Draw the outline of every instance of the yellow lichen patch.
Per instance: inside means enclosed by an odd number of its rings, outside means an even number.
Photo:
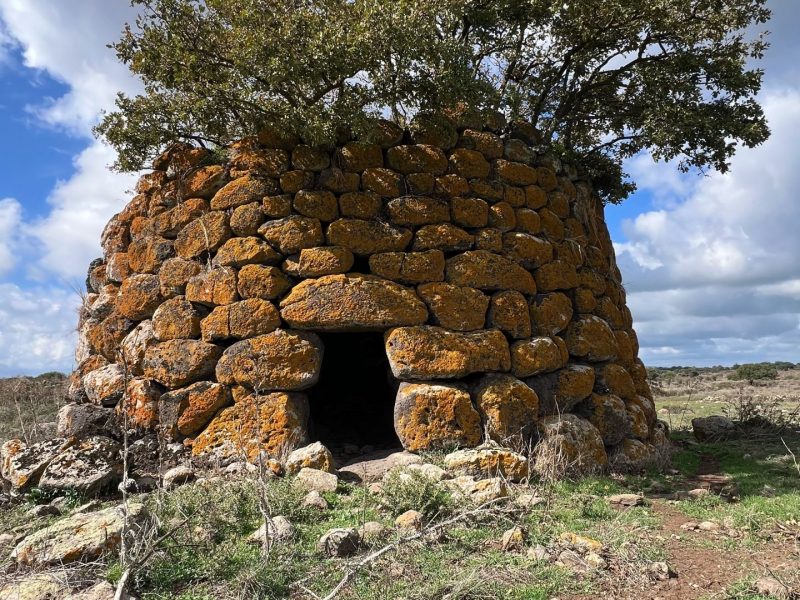
[[[402,383],[399,389],[395,405],[394,416],[395,429],[404,447],[409,451],[456,446],[474,446],[480,443],[481,439],[480,417],[473,407],[469,394],[464,387],[456,385],[421,383]]]
[[[222,409],[212,420],[206,429],[195,438],[192,445],[193,455],[212,454],[221,457],[239,457],[253,462],[262,450],[271,456],[281,456],[295,448],[304,445],[307,440],[308,403],[304,394],[276,392],[264,395],[251,394],[229,407]]]
[[[371,330],[383,330],[392,326],[421,324],[427,319],[428,313],[424,305],[412,291],[396,283],[372,276],[353,274],[349,275],[333,275],[302,281],[280,303],[282,318],[294,328],[340,331]]]

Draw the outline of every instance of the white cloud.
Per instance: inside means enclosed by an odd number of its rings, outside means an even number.
[[[131,21],[136,14],[127,2],[101,0],[61,3],[44,0],[0,0],[0,15],[8,32],[20,45],[25,67],[43,71],[70,86],[68,92],[60,98],[42,100],[41,104],[28,108],[43,124],[64,129],[68,133],[91,139],[91,130],[102,110],[112,109],[115,95],[119,89],[134,94],[141,86],[115,58],[113,51],[104,46],[118,37],[126,20]],[[86,149],[74,158],[75,171],[69,180],[58,181],[46,200],[51,207],[49,215],[24,225],[25,232],[38,243],[39,256],[32,262],[34,276],[40,279],[47,273],[70,281],[84,274],[88,262],[100,253],[99,236],[107,220],[125,205],[134,176],[115,173],[108,170],[115,157],[113,150],[92,139]]]
[[[82,282],[89,261],[100,254],[99,240],[102,229],[109,218],[125,204],[134,177],[111,172],[106,168],[114,159],[113,151],[91,138],[91,130],[102,110],[112,109],[116,91],[136,93],[140,85],[117,60],[106,44],[118,38],[126,20],[131,21],[136,14],[125,0],[83,0],[76,2],[54,2],[50,0],[0,0],[0,60],[8,56],[3,48],[18,47],[25,67],[31,69],[31,79],[40,70],[67,85],[68,91],[61,98],[42,98],[40,103],[27,108],[42,124],[88,140],[87,147],[74,158],[74,173],[69,179],[57,182],[46,198],[50,212],[29,222],[22,220],[19,204],[11,200],[0,202],[0,275],[11,270],[15,253],[26,256],[16,266],[27,265],[27,282],[0,283],[0,376],[56,369],[67,371],[72,368],[79,297],[66,282]]]
[[[81,300],[76,293],[64,288],[50,286],[25,290],[13,284],[0,284],[0,364],[0,376],[9,376],[21,374],[35,374],[50,370],[68,371],[73,368],[76,337],[77,309]]]
[[[116,91],[122,90],[132,94],[140,89],[140,85],[116,59],[113,50],[106,48],[107,44],[118,38],[125,22],[135,18],[135,11],[128,3],[118,0],[82,0],[78,2],[53,2],[49,0],[0,0],[0,16],[5,23],[8,35],[16,39],[21,47],[25,66],[46,71],[53,77],[70,85],[70,91],[63,97],[46,102],[33,110],[46,122],[55,126],[65,127],[78,134],[87,135],[102,109],[112,108]]]
[[[12,198],[0,199],[0,275],[10,271],[14,268],[16,262],[14,245],[17,239],[21,220],[21,207],[18,201]]]
[[[800,150],[794,133],[800,129],[800,90],[796,89],[768,90],[761,99],[772,130],[772,137],[758,149],[742,149],[733,160],[731,171],[680,183],[662,166],[648,167],[642,158],[628,165],[641,190],[664,197],[671,207],[648,211],[622,223],[625,240],[615,244],[642,346],[643,359],[659,364],[682,362],[695,364],[778,358],[800,360],[796,350],[800,337],[800,235],[796,232],[800,217],[800,203],[797,196],[800,185]],[[667,348],[677,349],[677,353],[663,351]]]
[[[46,217],[29,225],[26,231],[40,243],[40,257],[37,263],[37,270],[56,274],[69,280],[84,276],[89,261],[100,255],[100,235],[104,226],[112,215],[121,210],[130,198],[130,193],[125,193],[135,184],[135,176],[118,174],[110,171],[106,166],[114,160],[114,150],[95,142],[75,158],[75,173],[69,180],[58,183],[48,199],[53,209]]]

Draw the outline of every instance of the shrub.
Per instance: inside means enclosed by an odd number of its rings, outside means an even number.
[[[767,379],[777,379],[778,371],[775,366],[765,363],[757,364],[745,364],[738,366],[734,372],[729,378],[733,380],[744,380],[751,381]]]
[[[417,471],[402,469],[395,469],[389,473],[382,485],[383,497],[382,503],[386,509],[396,516],[410,510],[420,511],[427,520],[436,516],[450,513],[453,508],[452,494],[439,483],[429,478]]]

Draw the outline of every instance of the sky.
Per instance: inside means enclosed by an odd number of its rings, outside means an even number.
[[[646,154],[634,157],[625,165],[640,189],[622,205],[608,207],[606,215],[641,346],[641,356],[647,365],[715,365],[770,360],[800,361],[800,186],[800,20],[800,1],[769,0],[775,16],[769,25],[771,46],[762,64],[766,72],[761,97],[773,136],[759,148],[739,151],[728,174],[680,174],[672,164],[656,163]],[[136,93],[140,86],[106,47],[135,16],[127,0],[0,0],[0,136],[5,142],[0,150],[0,376],[72,370],[78,310],[88,262],[100,255],[99,238],[104,224],[129,201],[136,177],[110,172],[114,152],[93,138],[90,130],[103,110],[112,109],[116,92]]]

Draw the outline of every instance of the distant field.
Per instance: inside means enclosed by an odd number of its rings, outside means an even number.
[[[63,405],[67,382],[65,375],[53,372],[31,377],[0,378],[0,443],[8,439],[21,438],[29,441],[41,437],[44,431],[37,425],[54,422],[59,408]]]
[[[672,429],[689,429],[693,418],[713,414],[724,414],[735,420],[742,420],[757,415],[800,427],[800,367],[780,364],[781,368],[774,369],[774,373],[766,372],[770,377],[774,374],[775,378],[733,380],[736,370],[732,368],[649,368],[648,373],[660,418],[670,424]]]

